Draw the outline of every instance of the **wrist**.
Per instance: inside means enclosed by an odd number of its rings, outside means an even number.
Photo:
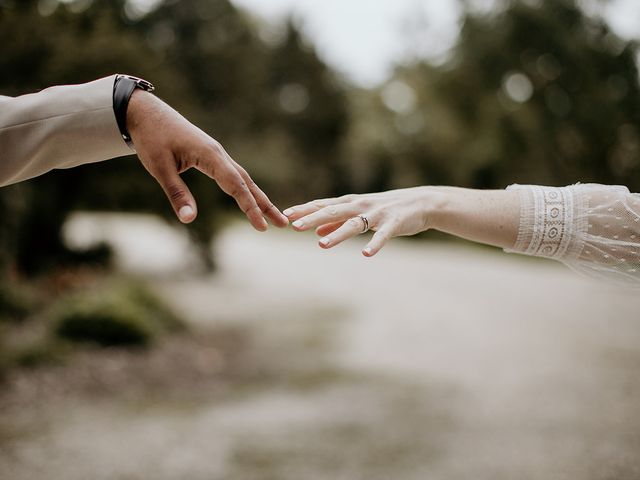
[[[499,190],[481,190],[453,187],[438,187],[438,199],[433,202],[435,209],[432,213],[432,223],[430,227],[442,232],[477,242],[497,246],[503,248],[511,248],[515,241],[518,231],[520,212],[520,204],[518,192]]]
[[[425,186],[420,188],[420,210],[424,216],[423,220],[426,229],[442,230],[455,212],[455,188],[438,186]]]
[[[149,82],[139,78],[126,75],[117,75],[113,87],[113,110],[120,133],[123,139],[132,150],[135,150],[129,129],[129,125],[128,118],[131,99],[137,91],[153,92],[155,90],[154,86]]]
[[[135,89],[131,96],[126,114],[126,126],[129,134],[134,144],[139,130],[144,121],[146,115],[145,110],[148,114],[149,105],[153,100],[153,95],[143,90]]]

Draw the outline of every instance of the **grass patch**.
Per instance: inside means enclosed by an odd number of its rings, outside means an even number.
[[[89,291],[76,293],[65,299],[54,307],[52,315],[55,335],[59,338],[73,342],[90,343],[102,346],[147,346],[157,337],[165,333],[179,331],[185,328],[184,324],[167,305],[140,284],[129,281],[121,283],[111,283]]]
[[[53,341],[45,339],[27,346],[19,350],[13,354],[11,363],[17,366],[25,368],[34,368],[42,365],[61,364],[70,350],[69,346],[59,342]]]
[[[88,347],[147,347],[161,336],[186,330],[186,324],[159,298],[141,282],[119,277],[101,280],[97,277],[89,276],[81,287],[74,285],[61,291],[24,284],[0,284],[0,374],[0,380],[13,368],[30,368],[63,363],[73,354]],[[49,280],[45,279],[40,282],[44,284]]]
[[[0,323],[18,323],[25,319],[34,309],[38,304],[36,296],[30,288],[22,284],[5,281],[0,283]]]

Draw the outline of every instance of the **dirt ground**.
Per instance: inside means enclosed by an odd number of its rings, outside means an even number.
[[[260,235],[241,225],[228,230],[217,243],[220,271],[213,277],[165,276],[153,281],[158,291],[191,320],[195,333],[190,338],[171,340],[152,355],[109,353],[80,359],[73,375],[58,371],[25,374],[9,383],[0,415],[0,479],[228,479],[251,480],[503,479],[640,480],[640,293],[586,281],[559,265],[466,246],[396,240],[372,260],[360,256],[361,239],[328,252],[318,248],[311,236],[278,231]]]

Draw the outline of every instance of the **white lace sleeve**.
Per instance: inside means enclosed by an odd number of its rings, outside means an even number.
[[[626,187],[591,184],[579,184],[560,188],[526,185],[513,185],[507,188],[520,191],[521,205],[521,214],[519,230],[516,243],[513,248],[505,251],[557,259],[577,271],[593,277],[634,284],[640,287],[640,195],[630,193]]]

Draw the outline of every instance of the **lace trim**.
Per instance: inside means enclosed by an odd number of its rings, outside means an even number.
[[[553,187],[512,185],[508,188],[521,190],[522,212],[518,237],[512,251],[528,255],[559,259],[563,259],[572,245],[572,241],[575,237],[575,232],[573,232],[575,207],[573,194],[568,187]]]

